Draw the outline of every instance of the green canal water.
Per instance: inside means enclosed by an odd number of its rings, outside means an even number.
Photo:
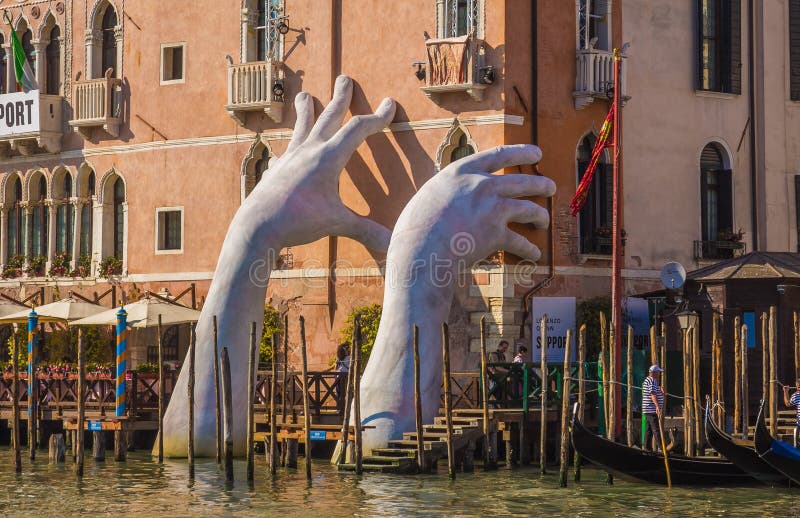
[[[100,463],[87,459],[84,479],[78,481],[74,475],[71,461],[61,465],[48,465],[46,451],[40,452],[41,459],[32,464],[25,458],[23,474],[14,474],[12,451],[5,447],[0,450],[0,516],[65,516],[133,513],[137,516],[236,515],[337,517],[342,516],[623,516],[800,516],[799,491],[782,488],[755,487],[726,489],[671,489],[620,481],[611,486],[605,485],[605,472],[584,467],[583,482],[558,489],[555,471],[543,477],[533,468],[459,474],[455,481],[450,481],[445,474],[411,477],[366,474],[360,478],[348,473],[339,473],[323,462],[315,462],[312,484],[307,484],[304,471],[281,470],[274,480],[266,474],[263,459],[258,459],[255,483],[250,487],[245,480],[245,463],[236,461],[236,483],[226,488],[224,476],[213,461],[198,461],[194,483],[189,483],[187,463],[169,460],[160,466],[144,453],[132,453],[127,462],[117,463],[112,460]]]

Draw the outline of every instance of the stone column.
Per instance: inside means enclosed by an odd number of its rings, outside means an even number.
[[[97,265],[102,261],[104,244],[103,234],[105,224],[103,219],[104,215],[103,204],[94,195],[92,208],[93,210],[92,240],[91,251],[92,249],[92,275],[96,275]]]
[[[46,271],[49,271],[55,254],[56,244],[56,222],[59,203],[53,200],[46,200],[46,204],[48,212],[48,223],[47,248],[45,252],[47,259]]]
[[[83,79],[86,80],[95,78],[95,75],[98,77],[102,77],[102,72],[95,74],[95,65],[95,60],[101,56],[101,51],[98,44],[102,35],[101,30],[94,30],[88,29],[85,31],[84,42],[86,51],[85,55],[86,59],[84,75]]]
[[[124,50],[123,45],[123,25],[117,25],[114,29],[115,40],[117,52],[116,53],[116,68],[115,72],[114,77],[121,79],[123,77],[122,73],[123,59]],[[102,72],[104,75],[105,71]]]
[[[79,257],[80,259],[80,242],[82,226],[82,209],[85,202],[77,198],[72,198],[70,207],[73,212],[73,231],[71,247],[71,253],[72,257],[71,266],[73,270],[77,268]]]
[[[2,79],[6,82],[6,92],[9,93],[15,91],[15,77],[13,61],[13,53],[10,38],[8,44],[3,45],[7,58],[7,62],[6,77]]]
[[[123,213],[123,239],[122,262],[122,275],[128,275],[128,257],[127,253],[129,229],[128,222],[128,205],[127,201],[122,203]]]
[[[36,56],[36,60],[34,74],[41,91],[44,90],[45,68],[45,51],[46,47],[49,42],[48,40],[43,40],[37,39],[32,41]]]
[[[8,251],[7,247],[8,239],[8,210],[3,204],[0,208],[0,263],[4,266],[8,260]]]

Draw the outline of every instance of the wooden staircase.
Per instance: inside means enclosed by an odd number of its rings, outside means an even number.
[[[363,457],[362,468],[363,472],[373,472],[403,474],[415,474],[419,472],[417,458],[417,432],[405,432],[402,439],[389,441],[387,447],[374,449],[371,455]],[[457,459],[466,454],[474,454],[475,443],[483,438],[483,415],[475,415],[475,411],[454,410],[452,419],[453,431],[453,448]],[[425,453],[425,464],[429,471],[435,471],[438,460],[447,458],[447,450],[446,433],[447,421],[446,417],[441,416],[434,418],[434,423],[423,425],[423,445]],[[339,471],[355,471],[355,463],[338,464]]]

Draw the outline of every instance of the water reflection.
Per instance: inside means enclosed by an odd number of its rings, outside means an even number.
[[[541,477],[535,469],[503,470],[493,473],[459,474],[454,482],[445,475],[410,477],[369,474],[359,478],[349,473],[339,473],[325,462],[315,463],[312,484],[308,484],[303,470],[280,471],[276,477],[270,477],[262,457],[257,458],[255,483],[250,487],[246,481],[246,462],[234,462],[236,483],[226,487],[224,474],[213,460],[197,460],[194,481],[190,484],[186,462],[168,460],[160,466],[143,452],[131,453],[126,463],[86,461],[84,479],[78,480],[74,475],[72,462],[51,466],[43,453],[33,465],[25,459],[23,474],[14,474],[12,452],[2,447],[0,454],[0,508],[2,515],[68,515],[92,513],[144,513],[167,516],[191,514],[228,515],[260,514],[313,517],[426,515],[469,516],[487,515],[588,516],[606,515],[635,516],[669,515],[682,516],[785,516],[797,513],[794,502],[796,491],[783,488],[667,489],[617,480],[614,486],[606,486],[604,473],[593,469],[584,470],[581,484],[571,483],[568,489],[558,489],[556,472]]]

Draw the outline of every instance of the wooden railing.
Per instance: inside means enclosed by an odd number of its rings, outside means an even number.
[[[44,411],[54,411],[61,416],[65,411],[76,411],[78,404],[78,378],[74,375],[69,376],[55,375],[38,375],[38,394],[39,408]],[[130,372],[127,389],[127,407],[130,414],[134,415],[140,411],[153,411],[158,409],[158,376]],[[103,414],[114,411],[116,395],[115,379],[107,375],[87,375],[86,380],[86,391],[84,397],[87,411]],[[13,377],[5,374],[0,377],[0,409],[11,409],[13,393]],[[17,399],[23,408],[27,405],[29,394],[29,386],[26,373],[21,373]],[[176,380],[176,373],[171,371],[166,378],[165,393],[170,396]]]
[[[308,372],[309,402],[310,415],[319,416],[324,413],[338,415],[343,414],[347,374],[333,371],[322,371],[318,372]],[[302,374],[298,372],[289,372],[284,387],[282,374],[278,374],[276,389],[276,407],[280,413],[285,407],[287,414],[296,415],[301,413],[303,408],[302,389]],[[271,372],[259,372],[257,377],[255,399],[255,405],[257,409],[269,409],[270,400]]]

